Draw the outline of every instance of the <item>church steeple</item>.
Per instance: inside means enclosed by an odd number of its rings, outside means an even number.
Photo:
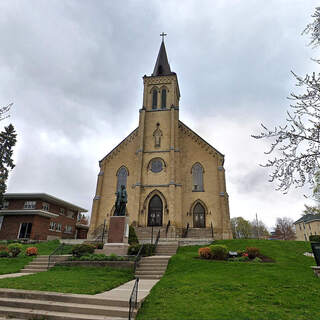
[[[168,60],[164,42],[164,39],[162,39],[162,42],[160,48],[155,66],[153,71],[152,76],[156,76],[169,75],[176,74],[173,72],[171,72],[170,66]],[[163,37],[164,37],[165,34],[164,33],[160,35]]]

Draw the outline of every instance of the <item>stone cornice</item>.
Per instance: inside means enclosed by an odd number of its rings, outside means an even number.
[[[101,162],[105,160],[108,161],[114,157],[125,147],[134,140],[137,136],[139,127],[138,127],[133,131],[124,139],[113,149],[103,158],[98,162],[101,164]]]
[[[222,162],[221,165],[223,165],[224,159],[224,155],[221,153],[207,142],[192,130],[179,120],[179,122],[178,126],[180,130],[181,131],[188,136],[191,137],[192,140],[198,144],[207,151],[208,151],[208,153],[214,157],[217,155],[218,155],[222,158]]]

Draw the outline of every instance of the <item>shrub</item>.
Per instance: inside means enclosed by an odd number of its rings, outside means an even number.
[[[249,258],[252,259],[253,259],[259,256],[260,252],[260,250],[258,248],[254,247],[247,247],[246,249],[246,253],[247,253]]]
[[[223,245],[211,245],[209,246],[211,253],[213,259],[222,260],[226,260],[228,256],[228,250],[227,246]]]
[[[0,251],[0,258],[5,257],[9,257],[9,252],[7,251]]]
[[[128,241],[129,245],[135,244],[139,244],[138,238],[135,231],[134,227],[131,224],[129,227],[129,237]]]
[[[262,259],[258,257],[257,257],[253,259],[252,262],[259,263],[263,262],[262,261]]]
[[[209,247],[205,247],[203,248],[199,248],[198,253],[200,258],[209,259],[212,257],[210,248]]]
[[[7,251],[8,252],[9,251],[7,246],[4,245],[0,245],[0,251]]]
[[[38,249],[35,247],[28,247],[26,250],[26,255],[29,256],[37,255],[38,253]]]
[[[146,256],[150,256],[154,253],[155,249],[155,246],[152,244],[144,244],[143,247],[141,254],[141,255]],[[129,246],[128,251],[128,255],[137,255],[142,245],[138,244],[134,244],[134,245]]]
[[[75,256],[80,257],[85,255],[92,254],[94,253],[95,247],[93,245],[87,244],[77,244],[79,245],[75,245],[72,250],[72,254]]]
[[[316,242],[320,242],[320,235],[310,235],[309,237],[309,241]]]
[[[22,250],[23,246],[19,243],[13,243],[8,245],[9,254],[13,257],[15,257],[19,255],[19,254]]]
[[[102,243],[97,243],[95,246],[96,249],[103,249],[104,245],[104,243],[100,242]]]

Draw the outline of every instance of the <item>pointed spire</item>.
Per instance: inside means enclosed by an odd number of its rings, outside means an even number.
[[[164,43],[164,42],[163,38],[162,41],[158,55],[157,59],[152,75],[153,76],[170,75],[175,73],[171,72],[170,66],[168,60]]]

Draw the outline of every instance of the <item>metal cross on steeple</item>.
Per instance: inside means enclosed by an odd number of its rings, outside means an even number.
[[[163,32],[159,35],[162,37],[162,41],[164,41],[164,37],[168,35],[167,34]]]

